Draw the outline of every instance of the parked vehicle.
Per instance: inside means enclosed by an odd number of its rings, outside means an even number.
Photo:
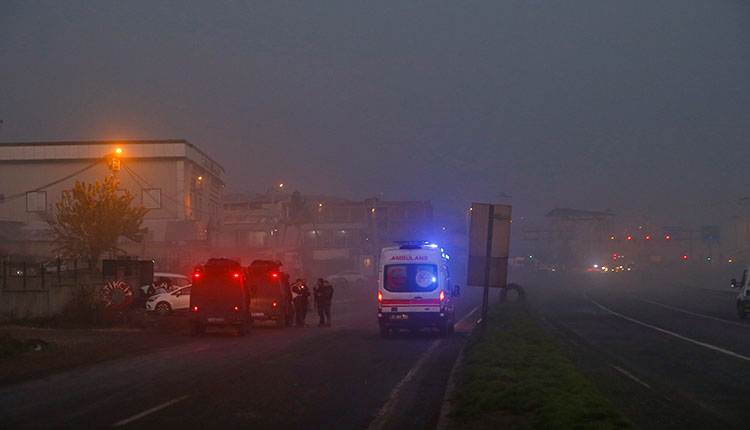
[[[254,260],[247,269],[247,283],[250,294],[250,305],[251,321],[275,321],[277,327],[286,327],[292,324],[293,312],[289,279],[289,275],[281,271],[282,263],[278,261]]]
[[[245,335],[245,330],[251,319],[249,309],[250,296],[246,286],[246,275],[238,262],[227,259],[209,259],[205,265],[196,267],[193,277],[190,299],[190,307],[188,312],[191,334],[196,335],[203,333],[208,326],[231,327],[235,329],[238,335]]]
[[[741,319],[746,319],[748,314],[750,311],[750,278],[749,274],[750,270],[750,266],[744,270],[741,280],[738,282],[736,279],[732,279],[730,283],[730,288],[739,288],[739,292],[736,299],[736,305],[738,317]]]
[[[381,252],[378,288],[378,320],[382,337],[388,337],[392,332],[401,328],[417,329],[427,327],[437,329],[442,337],[453,331],[455,320],[455,300],[461,289],[457,286],[450,286],[451,280],[445,255],[437,245],[423,242],[398,242],[399,246],[383,248]]]
[[[153,287],[152,291],[155,293],[160,294],[164,292],[172,292],[180,288],[191,285],[192,281],[189,277],[181,274],[165,272],[154,272],[152,287]]]
[[[153,295],[146,302],[146,307],[147,311],[152,311],[165,316],[170,314],[174,311],[185,311],[189,308],[190,300],[191,286],[186,286],[171,292]]]

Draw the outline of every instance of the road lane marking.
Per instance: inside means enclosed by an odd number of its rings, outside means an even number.
[[[473,309],[468,313],[457,323],[456,322],[456,326],[462,326],[470,317],[472,315],[478,310],[478,307],[476,307]]]
[[[404,387],[420,369],[431,353],[443,340],[443,338],[437,338],[423,354],[420,358],[401,381],[396,386],[391,392],[388,399],[375,418],[367,428],[367,430],[379,430],[383,428],[386,423],[386,418],[390,413],[397,399]],[[473,313],[477,311],[478,307],[476,307],[460,320],[456,325],[462,325]]]
[[[626,316],[611,310],[605,307],[587,296],[587,299],[601,309],[607,312],[632,322],[652,329],[675,337],[718,352],[737,358],[750,362],[750,357],[745,356],[710,344],[693,339],[659,327],[651,325],[646,323]]]
[[[142,412],[131,417],[117,422],[113,426],[122,426],[139,419],[170,406],[183,400],[184,400],[190,396],[187,395],[174,399]]]
[[[607,365],[611,367],[624,375],[645,387],[652,391],[655,391],[650,385],[644,382],[628,371],[620,367],[619,367],[607,362]]]
[[[746,324],[739,323],[721,318],[715,317],[710,316],[689,311],[682,309],[674,307],[661,303],[647,299],[635,296],[630,296],[636,299],[642,301],[666,308],[671,310],[688,314],[704,318],[721,322],[729,324],[746,328],[750,328],[750,325]]]

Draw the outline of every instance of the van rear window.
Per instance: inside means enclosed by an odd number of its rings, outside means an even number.
[[[386,265],[384,271],[384,287],[387,291],[396,292],[423,292],[432,291],[437,288],[438,280],[437,266],[429,264],[403,264],[399,265]]]

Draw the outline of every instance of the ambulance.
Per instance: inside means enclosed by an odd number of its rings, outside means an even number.
[[[381,250],[378,283],[378,318],[381,336],[386,338],[403,328],[409,329],[436,328],[443,337],[453,331],[455,320],[455,306],[454,299],[459,295],[460,289],[457,285],[452,287],[448,266],[449,257],[438,245],[420,241],[397,242],[397,246],[386,247]]]

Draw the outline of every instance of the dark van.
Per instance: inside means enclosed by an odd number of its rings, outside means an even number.
[[[247,269],[247,282],[251,297],[250,306],[250,312],[253,321],[275,321],[276,327],[286,327],[291,325],[293,317],[289,279],[289,275],[280,270],[282,263],[278,261],[254,260]]]
[[[191,334],[196,335],[203,333],[207,326],[230,327],[234,328],[238,335],[243,335],[250,320],[249,307],[250,297],[246,287],[246,277],[242,267],[238,262],[227,259],[209,259],[205,265],[197,266],[192,276],[192,289],[190,297],[189,318]]]

